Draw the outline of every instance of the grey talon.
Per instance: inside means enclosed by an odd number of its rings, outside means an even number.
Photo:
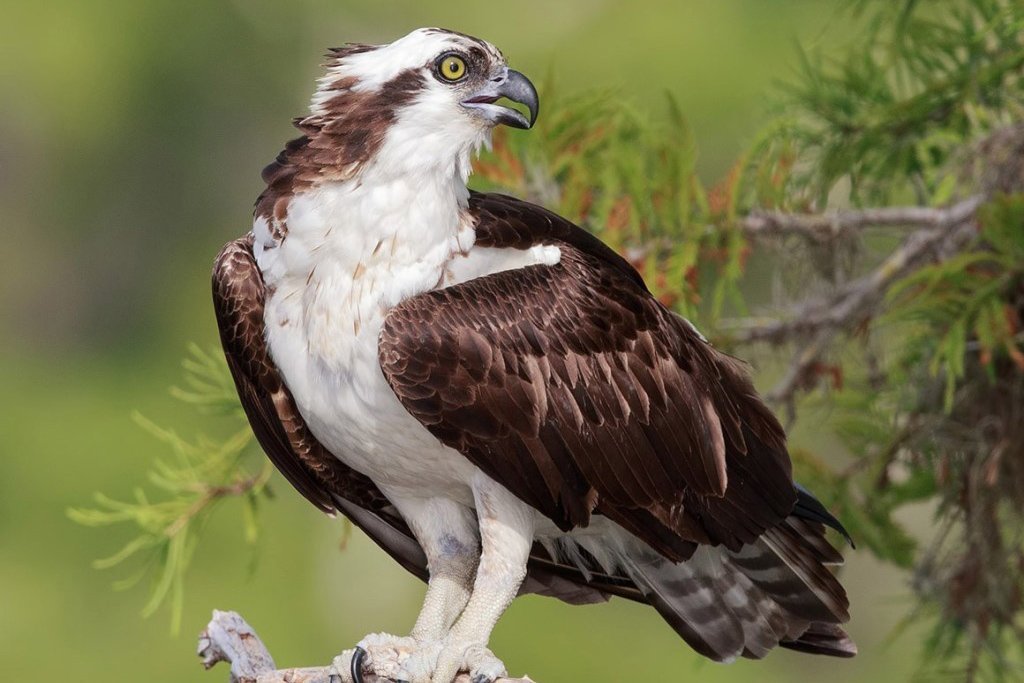
[[[351,659],[350,668],[350,672],[353,683],[364,683],[362,671],[362,667],[367,655],[366,650],[357,646]]]

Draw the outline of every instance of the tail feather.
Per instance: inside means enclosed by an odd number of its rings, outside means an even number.
[[[722,593],[716,589],[714,577],[694,570],[694,559],[677,565],[645,548],[642,557],[628,558],[626,569],[647,600],[676,632],[697,652],[716,661],[730,661],[741,655],[744,649],[743,625],[725,603]]]
[[[805,548],[814,555],[816,560],[827,566],[839,566],[845,563],[844,556],[825,539],[825,528],[823,524],[806,520],[792,515],[786,522],[800,538]]]
[[[637,540],[623,548],[625,569],[642,594],[689,645],[702,654],[717,661],[729,661],[737,657],[760,658],[777,646],[813,653],[849,657],[857,651],[855,645],[838,625],[848,620],[848,603],[844,589],[825,565],[841,563],[842,557],[825,541],[823,524],[792,516],[757,540],[733,552],[721,547],[702,546],[686,562],[672,563]]]
[[[734,570],[720,575],[719,587],[728,605],[740,622],[743,629],[744,644],[743,657],[759,659],[764,657],[782,641],[794,635],[786,613],[779,605],[754,584],[742,572]]]
[[[848,601],[845,591],[833,574],[807,550],[798,532],[787,521],[763,534],[761,541],[790,569],[790,576],[794,576],[804,584],[803,599],[784,605],[799,615],[817,621],[843,623],[849,620]]]
[[[794,640],[780,642],[781,646],[793,650],[813,654],[817,654],[841,657],[854,657],[858,651],[857,646],[841,627],[835,624],[819,623],[813,623],[800,637]]]

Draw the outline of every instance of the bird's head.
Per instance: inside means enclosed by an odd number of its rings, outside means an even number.
[[[532,127],[538,112],[538,96],[532,83],[522,74],[510,68],[501,52],[488,42],[451,31],[430,28],[419,29],[387,45],[372,46],[352,44],[331,51],[326,75],[321,78],[311,105],[311,114],[298,125],[328,139],[322,143],[326,152],[329,143],[339,155],[338,166],[353,164],[364,166],[371,160],[392,170],[406,168],[454,164],[453,172],[467,175],[470,155],[489,140],[492,129],[500,124],[523,129]],[[498,102],[503,98],[525,106],[530,116]]]

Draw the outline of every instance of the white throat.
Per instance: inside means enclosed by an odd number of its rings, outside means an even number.
[[[466,183],[472,170],[472,158],[483,147],[490,148],[493,127],[468,116],[453,117],[449,107],[439,108],[432,105],[431,101],[419,99],[409,105],[400,112],[373,158],[360,173],[367,183],[386,182],[402,177],[415,185],[426,183],[440,184],[442,193],[452,189],[464,199],[467,195]]]

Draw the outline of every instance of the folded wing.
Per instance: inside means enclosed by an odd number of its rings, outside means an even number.
[[[736,550],[788,516],[796,500],[782,428],[757,397],[738,362],[714,349],[685,321],[658,304],[632,268],[593,237],[546,210],[500,195],[474,195],[470,203],[477,215],[477,245],[521,249],[543,244],[559,247],[561,262],[500,272],[407,299],[389,312],[380,337],[380,366],[402,404],[440,440],[458,450],[496,480],[565,529],[586,525],[595,511],[609,517],[672,560],[686,559],[699,544],[721,544]]]

